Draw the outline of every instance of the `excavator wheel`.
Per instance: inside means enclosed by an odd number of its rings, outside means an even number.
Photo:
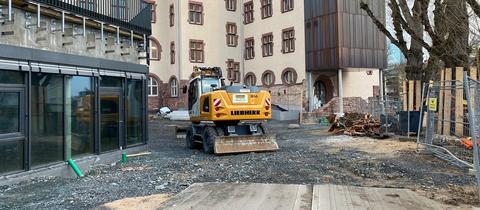
[[[261,124],[257,127],[259,127],[261,132],[263,133],[261,134],[269,134],[268,130],[265,125]]]
[[[192,128],[190,127],[185,130],[187,130],[186,133],[186,144],[187,148],[192,149],[194,149],[198,148],[198,143],[196,142],[195,141]]]
[[[216,137],[218,136],[215,128],[213,127],[207,127],[204,129],[203,138],[203,149],[206,154],[213,154],[214,152],[214,146]]]

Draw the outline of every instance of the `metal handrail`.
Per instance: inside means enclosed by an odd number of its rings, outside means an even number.
[[[151,11],[151,4],[147,3],[142,0],[134,0],[130,1],[122,0],[86,0],[82,1],[66,0],[31,0],[31,2],[45,5],[86,17],[90,19],[102,22],[148,35],[151,35],[151,20],[152,16]]]

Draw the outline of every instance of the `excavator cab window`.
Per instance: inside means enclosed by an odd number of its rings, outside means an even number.
[[[198,99],[198,80],[195,80],[191,82],[188,89],[188,104],[189,110],[192,110],[193,106]]]
[[[219,79],[216,77],[206,77],[201,80],[202,86],[202,94],[205,93],[212,92],[214,89],[219,88],[221,87]]]

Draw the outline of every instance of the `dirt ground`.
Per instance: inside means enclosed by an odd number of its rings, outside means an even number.
[[[150,146],[151,154],[129,158],[127,164],[98,165],[86,177],[78,179],[50,178],[34,179],[10,186],[0,186],[0,209],[27,209],[36,208],[59,209],[91,209],[116,200],[132,197],[141,197],[162,194],[172,196],[194,183],[206,182],[251,183],[308,184],[323,184],[327,183],[345,185],[404,188],[411,189],[432,199],[448,204],[461,207],[478,204],[476,197],[475,177],[460,169],[430,155],[416,152],[417,148],[415,142],[403,142],[396,139],[378,140],[366,138],[356,138],[345,136],[331,136],[324,127],[317,125],[306,125],[298,129],[287,129],[288,123],[270,122],[268,126],[272,132],[276,133],[280,150],[272,153],[251,153],[217,156],[204,154],[201,150],[190,150],[185,148],[183,140],[175,139],[173,130],[174,122],[163,120],[152,120],[149,125]]]

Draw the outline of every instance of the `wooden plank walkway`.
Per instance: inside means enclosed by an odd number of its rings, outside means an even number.
[[[269,184],[236,184],[214,183],[202,183],[198,184],[194,184],[165,203],[161,209],[190,210],[212,210],[257,209],[266,210],[270,209],[281,210],[295,210],[310,209],[311,205],[311,193],[312,189],[305,185],[291,185]]]
[[[357,210],[378,209],[400,210],[429,209],[444,209],[448,207],[437,202],[421,196],[410,190],[406,189],[380,188],[359,187],[332,185],[315,185],[313,191],[313,195],[312,210],[348,210],[353,209]]]
[[[403,189],[359,187],[332,185],[316,185],[312,186],[304,185],[258,184],[199,183],[201,184],[195,184],[178,194],[164,204],[160,209],[190,210],[192,209],[207,210],[224,210],[249,209],[267,210],[271,209],[280,210],[325,210],[376,209],[402,210],[427,209],[448,209],[452,206],[447,206],[419,195],[411,190]]]

